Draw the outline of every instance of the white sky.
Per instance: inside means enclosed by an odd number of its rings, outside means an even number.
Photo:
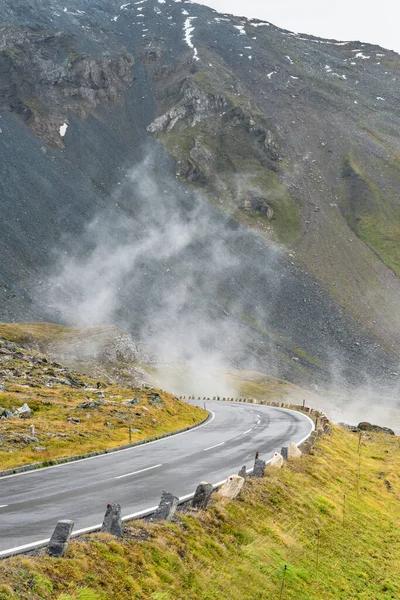
[[[354,40],[378,44],[386,48],[395,50],[400,53],[400,0],[246,0],[195,0],[221,12],[225,12],[241,16],[266,20],[278,26],[292,31],[312,34],[319,37],[332,38],[343,41]]]

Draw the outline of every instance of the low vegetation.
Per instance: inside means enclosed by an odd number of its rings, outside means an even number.
[[[208,415],[205,411],[177,400],[173,395],[151,387],[139,387],[134,384],[121,385],[110,378],[101,380],[76,372],[53,361],[38,351],[30,350],[4,338],[0,342],[0,471],[28,464],[39,462],[51,463],[54,459],[108,449],[180,429],[200,422]],[[23,339],[27,332],[21,327],[12,329],[14,339]],[[0,336],[5,334],[6,325],[0,327]],[[21,414],[17,413],[26,403],[27,409]]]
[[[248,480],[239,499],[231,502],[216,500],[207,512],[180,514],[175,523],[151,524],[143,521],[128,524],[122,541],[97,533],[71,542],[66,559],[51,559],[42,553],[34,556],[7,559],[0,564],[0,600],[99,600],[135,598],[144,600],[213,599],[241,600],[245,599],[326,600],[333,599],[386,600],[398,598],[400,594],[400,538],[398,528],[400,513],[400,438],[378,434],[364,434],[358,454],[359,435],[335,426],[331,435],[318,441],[312,456],[304,456],[296,463],[286,464],[282,471],[268,471],[264,480]]]

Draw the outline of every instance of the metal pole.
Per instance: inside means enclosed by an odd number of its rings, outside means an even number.
[[[129,425],[129,440],[131,444],[132,441],[132,434],[131,425]]]
[[[344,494],[343,501],[343,526],[345,523],[345,518],[346,502],[346,494]]]
[[[287,570],[287,565],[285,565],[283,574],[281,587],[280,592],[279,600],[282,600],[282,597],[284,588],[285,578]]]

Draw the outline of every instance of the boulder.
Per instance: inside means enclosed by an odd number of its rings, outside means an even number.
[[[270,463],[270,466],[273,468],[281,468],[283,464],[284,460],[282,456],[282,455],[277,452],[275,452],[273,457]]]
[[[244,484],[244,478],[237,475],[231,475],[227,480],[221,487],[218,493],[220,496],[232,499],[236,498],[239,494]]]
[[[69,417],[67,420],[68,423],[76,424],[80,423],[80,419],[76,418]]]
[[[210,501],[212,493],[213,493],[214,489],[212,485],[206,482],[202,482],[197,486],[194,497],[192,501],[192,507],[200,509],[206,509]]]
[[[10,410],[6,409],[0,409],[0,418],[5,419],[9,419],[13,417],[15,415]]]
[[[117,537],[122,537],[121,505],[112,503],[107,505],[106,510],[101,529],[102,532],[108,533]]]
[[[30,418],[28,417],[32,416],[32,411],[30,407],[25,403],[23,406],[17,409],[16,408],[15,414],[21,418]]]
[[[22,443],[26,444],[37,443],[39,442],[39,440],[36,436],[32,436],[24,434],[20,434],[16,433],[9,436],[8,435],[8,440],[13,443]]]
[[[85,409],[98,410],[99,408],[102,404],[102,402],[98,401],[85,401],[79,404],[78,404],[77,408],[81,409]]]
[[[139,404],[139,400],[136,398],[132,398],[134,399],[129,399],[125,401],[122,402],[123,405],[129,406],[133,406]]]
[[[149,404],[152,405],[162,405],[163,403],[162,398],[158,395],[160,394],[154,393],[156,394],[152,394],[149,400]]]
[[[153,516],[153,520],[166,520],[171,521],[175,514],[179,502],[179,498],[168,492],[163,491],[158,508],[156,510]]]
[[[74,521],[70,520],[60,520],[57,525],[52,535],[47,548],[47,554],[53,557],[62,557],[66,552],[71,535],[74,524]]]
[[[389,428],[380,426],[374,425],[368,422],[360,422],[358,425],[358,429],[362,431],[377,432],[377,433],[381,432],[386,433],[391,435],[395,435],[394,431]]]

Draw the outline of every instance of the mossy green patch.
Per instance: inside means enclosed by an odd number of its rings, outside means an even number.
[[[398,199],[390,197],[384,189],[380,189],[371,176],[367,172],[366,166],[362,166],[361,157],[356,157],[350,153],[343,162],[342,179],[341,211],[352,229],[380,258],[390,268],[400,276],[400,246],[398,242],[400,238],[400,207]],[[383,170],[390,171],[392,176],[399,178],[397,167],[393,163],[399,160],[395,157],[388,162],[376,160]]]

